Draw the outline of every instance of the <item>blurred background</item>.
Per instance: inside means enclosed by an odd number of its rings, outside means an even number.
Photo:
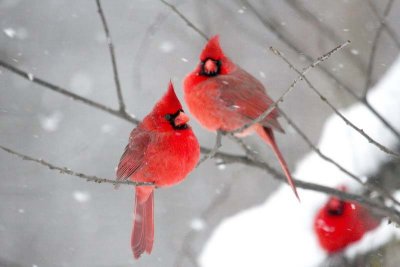
[[[91,183],[47,169],[40,165],[24,161],[2,151],[0,157],[0,266],[196,266],[195,260],[213,229],[223,218],[263,202],[280,184],[265,172],[239,164],[217,166],[215,160],[209,160],[198,168],[181,185],[156,191],[155,203],[155,243],[152,255],[133,261],[130,245],[134,191],[127,185],[115,191],[112,185]],[[347,40],[352,40],[348,47],[333,56],[319,68],[311,71],[308,77],[337,107],[345,107],[359,100],[348,91],[362,97],[365,90],[376,82],[396,58],[399,49],[392,37],[400,33],[400,3],[393,1],[340,0],[228,1],[170,1],[181,13],[208,36],[219,34],[222,47],[231,59],[259,79],[266,87],[271,97],[277,99],[297,76],[284,62],[269,50],[270,46],[276,47],[298,67],[307,67],[311,61]],[[118,106],[108,47],[95,1],[0,0],[0,60],[77,94],[114,108]],[[117,117],[49,90],[0,67],[0,144],[37,158],[43,158],[55,164],[88,174],[111,178],[134,125]],[[196,65],[205,40],[168,6],[160,0],[102,1],[114,45],[123,93],[129,112],[139,119],[148,113],[167,88],[168,80],[172,79],[178,95],[182,100],[182,80]],[[303,84],[299,84],[280,106],[315,143],[319,138],[321,126],[332,111]],[[277,141],[291,169],[309,149],[293,130],[282,120],[286,135],[277,134]],[[272,152],[256,137],[247,137],[246,141],[270,164],[280,168]],[[202,129],[193,119],[191,123],[203,147],[214,145],[215,135]],[[394,31],[391,36],[385,29],[377,37],[388,2],[387,23]],[[225,138],[222,150],[234,153],[242,153],[238,146]],[[376,54],[371,58],[371,51],[376,48]]]

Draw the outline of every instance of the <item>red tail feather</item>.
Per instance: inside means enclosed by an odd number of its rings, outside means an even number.
[[[272,149],[277,157],[282,169],[284,172],[286,176],[287,180],[293,191],[297,199],[300,201],[300,199],[295,185],[291,176],[290,172],[284,159],[275,141],[274,136],[272,129],[271,129],[267,127],[257,126],[257,132],[264,141],[269,144]]]
[[[133,227],[131,239],[131,246],[135,259],[139,258],[143,252],[151,253],[153,245],[154,237],[154,191],[152,187],[136,187],[135,202],[135,210]]]

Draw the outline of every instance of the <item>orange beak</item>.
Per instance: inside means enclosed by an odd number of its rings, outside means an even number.
[[[185,124],[190,120],[188,116],[183,112],[180,112],[176,118],[174,119],[174,123],[176,126],[180,126]]]

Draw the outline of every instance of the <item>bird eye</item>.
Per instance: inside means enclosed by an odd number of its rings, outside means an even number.
[[[168,114],[166,114],[165,117],[166,120],[170,121],[172,119],[172,115]]]

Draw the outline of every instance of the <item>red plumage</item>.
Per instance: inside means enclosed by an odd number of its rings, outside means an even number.
[[[336,197],[331,197],[328,201],[317,213],[314,220],[314,231],[322,248],[329,253],[335,253],[341,251],[349,245],[361,239],[365,233],[376,228],[380,224],[380,220],[374,216],[365,208],[356,203],[341,200]]]
[[[150,254],[152,250],[154,235],[154,189],[157,187],[172,186],[182,181],[195,167],[198,161],[200,154],[199,144],[191,128],[187,123],[189,119],[184,113],[181,105],[174,91],[171,82],[167,92],[163,97],[137,127],[131,132],[128,144],[120,160],[117,171],[117,180],[125,180],[129,179],[136,182],[154,182],[153,186],[137,186],[135,198],[134,220],[131,241],[132,250],[136,260],[145,251]]]
[[[219,130],[228,131],[232,131],[237,129],[257,118],[273,104],[272,99],[268,96],[264,87],[257,79],[250,74],[233,63],[229,58],[225,56],[219,44],[219,40],[218,36],[213,36],[209,41],[203,50],[200,57],[200,63],[193,72],[185,78],[184,83],[185,100],[191,112],[202,125],[209,130],[214,131]],[[274,139],[273,130],[284,132],[277,119],[279,110],[275,109],[259,123],[248,129],[239,135],[245,135],[255,131],[272,149],[276,155],[291,187],[298,199],[297,191],[286,163]]]

